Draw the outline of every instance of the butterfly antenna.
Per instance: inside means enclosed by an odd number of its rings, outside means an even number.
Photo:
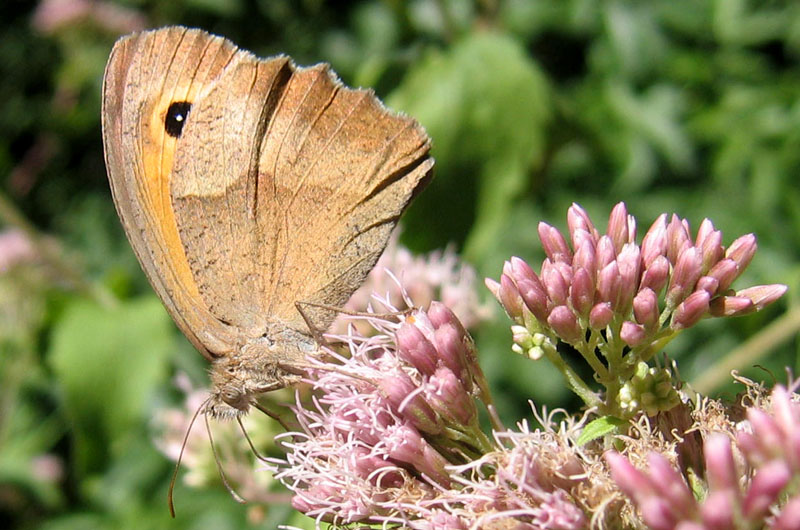
[[[238,415],[236,419],[243,434],[249,445],[252,452],[257,459],[263,462],[268,462],[268,459],[264,456],[257,450],[248,433],[241,419]]]
[[[173,472],[168,491],[168,495],[167,497],[169,510],[172,518],[176,517],[174,506],[173,496],[174,488],[184,453],[188,440],[190,434],[197,418],[199,414],[206,406],[210,398],[204,401],[198,408],[192,417],[184,437],[176,464]]]
[[[240,504],[245,504],[246,500],[239,495],[233,488],[228,481],[223,469],[213,438],[208,419],[208,415],[205,415],[205,421],[207,432],[217,469],[224,486],[232,497]]]

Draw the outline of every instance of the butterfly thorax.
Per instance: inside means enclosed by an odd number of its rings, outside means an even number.
[[[255,399],[261,394],[287,386],[299,381],[298,370],[290,371],[290,367],[296,367],[303,364],[306,356],[313,354],[318,348],[312,338],[295,330],[281,326],[272,326],[269,330],[251,338],[246,338],[230,353],[214,360],[210,371],[212,386],[211,395],[205,409],[212,417],[226,419],[246,414]]]

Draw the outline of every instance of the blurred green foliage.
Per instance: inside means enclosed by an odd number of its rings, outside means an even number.
[[[327,60],[348,84],[371,86],[392,105],[420,119],[435,140],[436,178],[408,213],[403,238],[415,250],[424,251],[454,242],[481,275],[498,278],[503,261],[512,255],[541,260],[535,226],[540,219],[563,228],[568,204],[578,201],[599,223],[620,199],[640,219],[640,235],[661,211],[674,212],[698,225],[707,216],[724,232],[726,244],[742,233],[756,232],[761,249],[738,286],[770,282],[797,286],[800,220],[800,5],[790,0],[683,0],[639,2],[575,0],[367,0],[358,2],[311,0],[186,0],[162,1],[11,0],[0,4],[0,177],[4,182],[0,216],[6,228],[23,228],[33,239],[39,258],[3,272],[0,284],[0,527],[84,528],[273,528],[281,522],[309,526],[283,505],[247,510],[234,503],[221,487],[179,492],[183,509],[171,523],[164,502],[171,466],[153,447],[150,423],[154,410],[176,398],[169,376],[179,369],[203,379],[203,361],[178,334],[147,285],[117,222],[106,183],[100,135],[99,96],[104,63],[115,38],[131,29],[176,24],[195,25],[226,36],[261,56],[287,52],[301,65]],[[482,360],[506,422],[531,416],[526,399],[549,405],[575,405],[549,367],[511,355],[507,322],[501,319],[476,332]],[[725,354],[762,330],[795,300],[792,290],[785,301],[762,313],[732,321],[705,321],[669,345],[686,380],[715,367]],[[768,351],[756,351],[744,369],[749,376],[770,382],[784,380],[784,366],[798,370],[796,344],[784,342]]]

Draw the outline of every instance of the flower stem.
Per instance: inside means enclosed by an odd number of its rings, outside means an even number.
[[[553,344],[546,340],[542,347],[545,354],[550,361],[562,374],[566,380],[567,384],[584,402],[587,406],[591,407],[603,405],[600,399],[573,369],[565,362]]]
[[[596,334],[596,332],[592,331],[588,342],[585,342],[585,348],[576,347],[576,348],[597,375],[598,379],[602,380],[608,378],[609,374],[607,369],[598,358],[596,353],[598,341]]]

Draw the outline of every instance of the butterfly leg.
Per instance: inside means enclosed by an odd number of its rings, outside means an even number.
[[[409,307],[402,310],[386,312],[378,312],[356,311],[348,310],[344,308],[331,306],[312,302],[295,302],[296,307],[310,328],[312,327],[307,314],[302,308],[302,306],[309,306],[327,310],[333,312],[351,316],[385,319],[407,317],[418,307]],[[312,336],[315,331],[312,329]]]

